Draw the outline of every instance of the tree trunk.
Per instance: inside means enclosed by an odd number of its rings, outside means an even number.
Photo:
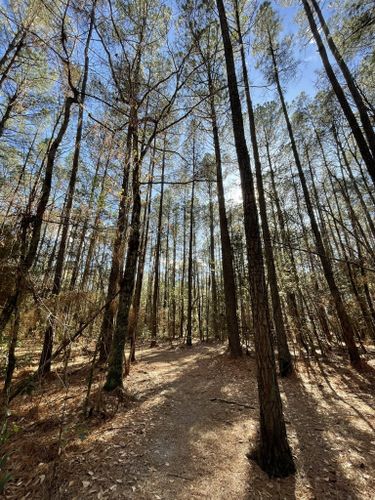
[[[260,159],[253,106],[251,96],[244,50],[237,0],[235,1],[236,10],[236,20],[239,39],[242,68],[249,121],[250,131],[256,175],[258,198],[264,246],[265,257],[271,294],[273,321],[276,334],[279,367],[280,375],[284,377],[290,375],[293,371],[293,365],[287,339],[278,284],[275,263],[274,254],[271,241],[271,236],[269,228],[262,174],[262,168]]]
[[[217,285],[216,280],[215,257],[214,225],[213,203],[212,196],[212,187],[211,182],[208,183],[209,199],[209,228],[210,232],[209,251],[209,266],[211,278],[212,307],[212,314],[211,323],[215,339],[220,339],[219,329],[218,312]]]
[[[242,355],[242,351],[239,333],[239,329],[237,313],[237,303],[235,279],[233,265],[233,251],[229,233],[225,202],[222,168],[222,159],[215,104],[214,91],[210,68],[208,65],[208,80],[210,96],[210,107],[213,139],[214,143],[216,168],[217,189],[217,193],[219,212],[220,234],[221,242],[224,290],[226,321],[230,351],[232,356],[237,357]]]
[[[125,342],[128,336],[129,331],[129,313],[132,301],[133,292],[134,288],[140,238],[140,223],[141,209],[140,186],[140,158],[138,158],[138,136],[137,131],[131,123],[130,127],[133,145],[133,156],[132,160],[133,164],[132,189],[133,199],[133,204],[126,260],[124,273],[121,284],[118,312],[113,336],[108,364],[108,368],[104,390],[109,391],[123,387],[123,363]]]
[[[351,73],[346,63],[337,47],[326,23],[318,2],[315,0],[310,0],[316,12],[329,47],[337,63],[341,70],[353,99],[358,109],[363,129],[365,133],[374,162],[375,160],[375,133],[369,116],[366,109],[366,106],[358,89]]]
[[[105,204],[106,193],[105,192],[107,173],[110,161],[112,150],[112,144],[111,144],[102,176],[99,195],[97,201],[96,210],[91,232],[80,284],[81,289],[85,290],[88,278],[97,240],[98,229]],[[78,249],[78,253],[75,264],[70,283],[70,289],[73,290],[78,278],[80,263],[84,250],[84,244],[87,238],[87,234],[90,218],[90,213],[94,203],[94,196],[99,174],[99,168],[101,164],[101,155],[104,143],[100,151],[92,184],[88,206],[88,215],[85,219],[84,225],[82,231]]]
[[[353,366],[360,367],[361,362],[358,350],[354,340],[355,332],[349,316],[347,312],[335,280],[332,265],[326,253],[321,234],[316,219],[311,200],[309,191],[297,148],[283,93],[279,78],[277,65],[273,46],[270,38],[270,49],[273,65],[275,80],[286,124],[294,158],[301,184],[308,213],[315,240],[317,251],[319,255],[325,277],[332,296],[343,333],[344,340],[349,354],[350,361]]]
[[[124,257],[124,241],[127,223],[127,206],[130,165],[132,141],[132,130],[130,125],[127,134],[125,158],[123,173],[121,196],[120,199],[116,227],[116,231],[113,244],[111,266],[108,283],[106,301],[108,305],[104,311],[101,327],[99,354],[99,362],[104,363],[108,357],[112,339],[114,320],[117,308],[117,303],[109,300],[118,292],[121,269]],[[134,109],[131,113],[134,114]]]
[[[1,138],[4,132],[6,123],[9,119],[14,106],[20,93],[20,91],[19,87],[17,87],[13,94],[10,96],[6,106],[6,108],[0,121],[0,138]]]
[[[161,189],[159,203],[158,221],[155,252],[155,267],[154,284],[152,304],[152,319],[151,342],[150,347],[154,347],[157,345],[158,323],[158,311],[159,295],[160,273],[160,264],[161,242],[162,223],[163,213],[164,187],[165,161],[165,149],[166,145],[164,141],[164,147],[161,170]]]
[[[183,244],[182,267],[181,277],[180,300],[181,305],[180,310],[180,338],[183,338],[184,327],[185,317],[185,285],[186,263],[186,237],[187,221],[187,217],[186,213],[187,211],[186,204],[186,200],[184,200],[183,215]]]
[[[146,256],[148,238],[150,217],[152,198],[152,184],[154,168],[154,159],[151,160],[150,177],[151,181],[148,187],[143,218],[142,229],[141,247],[138,265],[136,285],[132,305],[132,312],[131,321],[129,321],[130,354],[129,355],[129,364],[135,362],[136,334],[137,334],[138,318],[140,306],[144,271],[144,267]],[[152,154],[155,155],[155,149]]]
[[[171,336],[174,341],[176,335],[176,308],[177,310],[176,303],[176,274],[177,252],[177,246],[178,224],[178,214],[175,208],[175,215],[172,234],[173,234],[173,253],[172,276],[172,334]]]
[[[217,0],[226,61],[227,75],[232,117],[233,131],[241,179],[249,272],[250,290],[252,302],[258,387],[260,410],[260,440],[254,456],[261,468],[271,476],[287,476],[295,472],[295,467],[287,439],[285,423],[282,410],[282,405],[276,375],[276,370],[269,323],[268,305],[266,298],[266,288],[259,226],[255,198],[254,186],[250,168],[250,161],[245,138],[244,128],[232,47],[223,0]]]
[[[366,166],[374,184],[375,184],[375,159],[372,155],[364,136],[342,88],[334,72],[330,62],[311,9],[308,0],[302,0],[304,8],[309,24],[311,30],[318,48],[326,73],[351,129],[354,137]],[[373,142],[372,145],[375,149]]]
[[[1,77],[0,75],[0,88],[1,88],[9,73],[9,72],[16,61],[21,51],[25,45],[25,39],[27,34],[27,30],[23,29],[21,36],[16,42],[15,45],[11,43],[8,49],[12,49],[7,51],[0,62]],[[12,50],[15,49],[8,64],[3,68]]]
[[[84,106],[88,76],[89,64],[89,48],[91,40],[92,32],[94,25],[95,1],[92,6],[89,30],[87,36],[84,54],[84,68],[81,89],[81,95],[79,99],[79,105],[78,118],[73,159],[65,207],[63,214],[63,225],[59,249],[57,255],[56,266],[52,290],[52,295],[57,297],[61,290],[66,248],[70,223],[70,218],[74,195],[79,164],[83,126]],[[39,363],[39,374],[43,375],[50,372],[51,366],[50,358],[52,353],[55,322],[55,317],[52,317],[45,333],[42,351]]]
[[[189,239],[188,262],[188,293],[187,316],[187,327],[186,346],[192,346],[192,340],[193,308],[193,247],[194,225],[194,206],[195,184],[195,131],[194,131],[192,156],[193,154],[193,177],[191,193],[190,208],[190,218]]]
[[[42,192],[37,206],[35,215],[31,219],[32,230],[27,252],[21,260],[17,276],[15,292],[8,297],[0,316],[0,337],[10,318],[17,304],[21,302],[19,295],[22,294],[26,287],[26,281],[27,275],[34,262],[40,239],[41,229],[43,222],[43,218],[49,199],[51,189],[53,172],[56,155],[67,129],[70,118],[71,108],[76,99],[69,96],[65,100],[63,110],[63,117],[60,128],[55,139],[51,143],[48,152],[45,173],[42,185]],[[31,224],[27,221],[24,221],[25,224]]]

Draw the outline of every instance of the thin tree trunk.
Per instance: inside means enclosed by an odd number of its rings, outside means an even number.
[[[2,69],[5,64],[9,58],[14,49],[16,49],[24,39],[26,35],[26,32],[24,28],[19,28],[8,45],[8,46],[4,52],[4,53],[0,60],[0,71],[2,71]]]
[[[28,221],[24,221],[24,224],[32,226],[31,233],[28,249],[21,261],[17,272],[16,287],[15,292],[8,298],[0,316],[0,338],[17,304],[21,302],[20,294],[22,295],[26,288],[26,283],[27,275],[35,260],[40,239],[41,229],[43,222],[43,218],[49,200],[52,182],[52,178],[57,151],[64,137],[69,123],[72,104],[77,101],[69,95],[65,100],[63,110],[63,118],[58,132],[56,137],[51,143],[48,151],[46,165],[45,173],[42,185],[42,192],[37,206],[35,215]]]
[[[331,263],[326,253],[321,235],[313,209],[309,191],[297,148],[283,93],[279,78],[277,64],[271,40],[269,38],[270,49],[273,65],[275,80],[285,120],[295,162],[298,172],[303,192],[310,221],[315,240],[316,247],[318,252],[326,280],[332,296],[340,323],[352,366],[360,367],[361,362],[358,350],[354,340],[355,332],[349,316],[347,312],[335,280]]]
[[[311,30],[318,48],[326,73],[351,129],[363,159],[374,184],[375,184],[375,159],[371,152],[355,116],[342,88],[334,72],[330,62],[311,9],[308,0],[302,0],[304,8],[309,24]],[[371,146],[375,147],[372,141]]]
[[[172,235],[173,233],[173,253],[172,276],[172,334],[171,336],[174,341],[176,334],[176,276],[177,251],[178,222],[178,216],[176,208],[175,210],[175,217],[174,221]]]
[[[233,251],[229,233],[225,202],[223,179],[221,150],[215,104],[214,91],[210,67],[208,65],[208,81],[210,96],[210,106],[212,129],[214,144],[216,169],[217,189],[217,193],[219,212],[220,233],[221,243],[223,273],[226,322],[230,351],[232,356],[237,357],[242,355],[242,351],[240,339],[237,312],[237,303],[235,279],[233,265]]]
[[[182,267],[181,285],[180,292],[180,300],[181,304],[180,311],[180,338],[183,338],[184,329],[185,313],[185,285],[186,263],[186,236],[187,222],[187,218],[186,211],[187,213],[186,204],[186,200],[184,200],[183,215],[183,244]]]
[[[238,32],[243,75],[251,139],[256,176],[261,223],[263,237],[265,258],[267,267],[269,284],[270,285],[273,317],[273,321],[276,334],[279,367],[280,375],[284,377],[290,375],[293,371],[293,365],[287,339],[276,271],[274,254],[271,241],[271,237],[268,220],[262,173],[262,168],[260,159],[253,106],[251,97],[241,29],[237,0],[235,1],[237,32]]]
[[[3,68],[11,51],[7,51],[4,55],[0,63],[1,74],[0,79],[0,89],[7,78],[10,71],[12,67],[16,61],[21,51],[25,45],[25,40],[27,33],[26,28],[22,33],[21,38],[17,41],[15,46],[11,49],[16,48],[15,49],[8,64]]]
[[[191,193],[190,206],[190,218],[189,239],[188,262],[188,293],[187,316],[187,327],[186,346],[192,346],[192,341],[193,309],[193,247],[194,225],[194,207],[195,185],[195,139],[196,141],[195,135],[196,131],[194,131],[192,155],[193,157],[193,177]]]
[[[136,283],[132,305],[132,315],[129,324],[130,351],[129,358],[129,364],[134,363],[136,359],[135,355],[136,343],[136,338],[140,305],[143,280],[145,260],[146,256],[149,228],[152,197],[152,182],[149,183],[147,192],[144,213],[142,227],[143,228],[142,233],[140,254],[139,258]],[[154,159],[152,158],[151,163],[150,174],[151,182],[153,178],[154,164]],[[152,157],[156,154],[154,149]]]
[[[309,353],[308,345],[306,343],[303,336],[304,328],[304,318],[302,318],[299,310],[295,291],[301,297],[300,283],[295,260],[294,252],[291,246],[289,234],[287,230],[281,205],[278,193],[276,188],[275,177],[270,154],[268,140],[266,143],[266,149],[271,178],[271,182],[276,209],[276,214],[280,230],[281,239],[284,247],[282,252],[284,262],[287,262],[288,270],[290,270],[294,280],[294,285],[286,284],[286,301],[295,331],[295,337],[299,339],[301,346],[305,349],[307,354]]]
[[[87,281],[89,276],[90,268],[96,244],[98,232],[98,227],[100,223],[100,219],[104,209],[105,203],[105,188],[108,168],[111,157],[112,148],[111,146],[106,160],[100,186],[100,192],[97,201],[97,206],[90,237],[81,279],[80,284],[81,289],[85,290]],[[82,230],[78,249],[78,253],[75,264],[70,283],[70,290],[74,289],[76,283],[78,278],[80,263],[84,250],[84,245],[87,235],[90,219],[90,213],[94,203],[95,189],[96,189],[101,161],[103,145],[100,151],[92,184],[88,206],[88,214],[85,220]]]
[[[85,46],[84,57],[84,68],[81,89],[81,95],[79,99],[79,106],[77,128],[75,140],[75,146],[65,208],[63,215],[63,225],[54,278],[52,289],[52,295],[57,297],[61,290],[63,273],[70,221],[71,212],[72,208],[80,157],[82,133],[83,129],[84,106],[88,76],[89,66],[89,49],[95,18],[95,10],[96,2],[94,1],[91,11],[90,24]],[[50,361],[52,352],[55,323],[55,318],[52,318],[45,332],[43,346],[39,364],[39,369],[40,375],[44,375],[50,371],[51,367]]]
[[[232,117],[233,131],[241,179],[249,272],[250,290],[252,302],[253,320],[255,336],[255,344],[260,412],[260,440],[254,456],[261,468],[271,476],[287,476],[295,472],[292,454],[288,444],[281,400],[276,375],[276,369],[270,329],[262,251],[253,180],[250,168],[250,161],[245,139],[244,126],[236,76],[233,52],[223,0],[217,0],[226,61],[227,75]]]
[[[374,162],[375,160],[375,133],[369,116],[366,109],[366,106],[358,89],[351,73],[346,63],[337,47],[326,23],[318,2],[315,0],[310,0],[315,10],[329,47],[337,63],[341,70],[353,99],[358,109],[363,129],[365,133]]]
[[[155,253],[155,269],[154,284],[152,304],[152,319],[151,342],[150,347],[154,347],[157,345],[158,323],[159,316],[158,315],[159,292],[160,276],[160,264],[161,242],[162,223],[163,215],[164,186],[165,162],[165,152],[166,144],[164,140],[164,146],[161,169],[161,188],[159,204],[158,220]]]
[[[213,208],[212,191],[212,187],[211,182],[208,183],[209,199],[209,227],[210,231],[209,252],[210,257],[209,262],[209,266],[211,277],[212,308],[212,327],[215,338],[220,339],[219,329],[218,312],[217,287],[216,279],[215,258],[214,230],[214,219]]]
[[[1,138],[4,132],[5,128],[5,126],[10,117],[11,113],[18,98],[20,93],[19,87],[17,87],[13,94],[10,97],[7,103],[6,108],[0,121],[0,138]]]
[[[166,332],[170,336],[168,331],[169,321],[169,292],[170,294],[169,287],[169,249],[170,227],[170,204],[168,207],[166,226],[165,249],[165,258],[164,281],[163,306],[162,308],[163,312],[163,336]]]

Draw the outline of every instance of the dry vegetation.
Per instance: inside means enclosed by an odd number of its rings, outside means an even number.
[[[155,349],[143,348],[125,385],[131,397],[121,403],[113,396],[103,396],[98,390],[105,373],[97,371],[90,401],[91,417],[84,418],[82,411],[88,373],[87,354],[76,351],[68,367],[67,386],[63,384],[63,367],[58,365],[49,378],[31,394],[17,397],[11,405],[10,428],[12,432],[4,450],[10,453],[8,464],[12,478],[6,489],[5,499],[78,499],[82,498],[185,499],[205,498],[218,499],[265,499],[270,498],[297,499],[369,499],[375,496],[374,468],[375,464],[374,439],[375,412],[373,407],[374,377],[371,368],[359,375],[340,359],[331,362],[311,360],[297,363],[295,377],[280,382],[288,433],[297,467],[297,475],[281,480],[270,480],[246,455],[257,438],[258,407],[254,360],[250,355],[235,361],[228,357],[222,345],[199,345],[191,349],[165,346]],[[26,374],[35,360],[28,357],[17,378]]]

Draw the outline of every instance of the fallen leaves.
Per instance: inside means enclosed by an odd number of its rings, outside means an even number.
[[[288,432],[299,469],[297,476],[292,480],[271,481],[253,464],[243,457],[247,444],[255,439],[258,422],[256,412],[247,411],[248,406],[257,409],[256,381],[247,366],[254,364],[253,360],[245,360],[243,366],[229,363],[214,346],[206,357],[197,346],[192,357],[185,351],[164,352],[157,362],[139,363],[127,380],[131,391],[135,394],[141,381],[142,398],[129,409],[122,408],[110,421],[98,419],[84,422],[87,435],[84,442],[76,440],[67,447],[57,461],[56,482],[62,497],[71,499],[92,498],[107,500],[114,498],[167,500],[201,498],[246,498],[271,498],[275,495],[286,500],[297,498],[309,500],[313,498],[375,498],[371,471],[375,461],[371,439],[358,415],[349,415],[345,404],[326,393],[324,399],[314,378],[300,369],[298,382],[291,380],[283,381],[283,398],[288,425]],[[49,445],[56,437],[53,428],[43,435],[36,424],[28,436],[22,430],[16,435],[14,461],[21,467],[17,472],[17,482],[10,484],[8,498],[12,500],[24,498],[43,498],[54,462],[47,462],[38,452],[40,447]],[[77,418],[74,414],[74,405],[79,406],[82,386],[85,382],[82,372],[75,399],[71,399],[66,435],[71,424],[77,435]],[[23,417],[23,426],[27,428],[30,399],[20,399],[12,413]],[[355,391],[341,384],[332,373],[330,378],[333,388],[354,403]],[[35,441],[35,453],[26,460],[22,453],[22,439]],[[367,416],[371,410],[362,402],[355,400],[356,408]],[[46,407],[42,401],[38,418],[45,418]],[[27,462],[29,470],[35,470],[28,483],[25,473]],[[152,376],[146,379],[142,373],[152,368]],[[37,423],[35,414],[30,413],[30,421]]]

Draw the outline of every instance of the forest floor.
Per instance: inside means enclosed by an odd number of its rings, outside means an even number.
[[[295,377],[280,381],[288,433],[298,472],[295,476],[284,479],[269,479],[246,455],[256,440],[258,409],[254,358],[247,356],[236,362],[228,357],[223,346],[199,345],[190,349],[164,346],[154,349],[143,348],[125,384],[134,397],[116,408],[97,389],[104,374],[97,375],[93,392],[99,407],[107,406],[107,413],[95,412],[91,418],[82,418],[82,407],[88,370],[83,357],[76,357],[70,366],[69,387],[64,389],[61,379],[56,373],[31,395],[20,396],[11,403],[10,427],[13,431],[6,445],[6,450],[11,453],[8,464],[13,479],[7,485],[5,497],[9,499],[118,499],[223,499],[227,500],[258,499],[375,499],[375,443],[374,378],[371,371],[361,374],[354,372],[341,359],[334,363],[299,362]]]

